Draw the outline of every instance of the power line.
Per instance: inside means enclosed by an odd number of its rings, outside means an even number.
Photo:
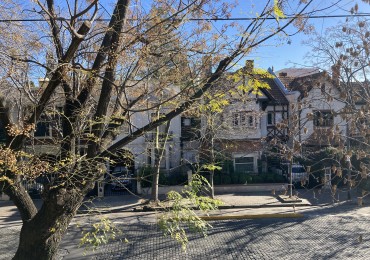
[[[351,14],[333,15],[326,15],[300,16],[301,18],[306,19],[320,19],[339,18],[362,17],[370,17],[370,13],[359,13],[355,14]],[[261,18],[236,17],[234,18],[220,18],[217,17],[213,18],[189,18],[186,20],[191,21],[251,21],[256,20]],[[0,19],[0,23],[8,22],[45,22],[48,20],[44,19]],[[295,16],[287,16],[285,17],[280,17],[279,20],[287,20],[292,19],[297,17]],[[107,19],[102,18],[98,19],[95,19],[95,21],[110,21],[110,19]],[[273,17],[267,17],[261,19],[268,20],[274,20],[277,18]],[[60,21],[64,21],[68,19],[57,17],[59,18],[55,18],[55,20]],[[80,19],[77,21],[86,21],[89,19]],[[137,20],[135,19],[127,19],[130,20]],[[180,19],[172,19],[175,20],[182,20]]]

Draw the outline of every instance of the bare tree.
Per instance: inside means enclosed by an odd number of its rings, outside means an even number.
[[[369,28],[367,24],[367,20],[360,18],[353,17],[338,25],[328,29],[328,33],[324,36],[317,36],[317,44],[313,44],[313,58],[317,67],[322,68],[332,80],[332,87],[322,87],[322,92],[323,96],[328,102],[337,101],[344,105],[335,111],[335,115],[341,118],[346,124],[346,131],[342,131],[339,138],[346,141],[340,144],[336,152],[339,156],[336,160],[336,166],[343,168],[339,171],[334,166],[334,171],[339,172],[342,179],[352,188],[358,186],[368,189],[367,178],[369,167],[368,155],[369,151],[369,134],[368,130],[370,117],[369,113],[370,95],[370,90],[368,81],[369,63]],[[358,13],[358,6],[356,5],[351,10],[352,13]],[[332,132],[337,135],[335,128]]]
[[[2,65],[1,77],[4,89],[0,105],[1,111],[0,120],[7,127],[5,146],[0,149],[3,158],[7,158],[1,165],[1,190],[8,194],[20,212],[23,223],[18,250],[13,259],[54,259],[62,237],[88,191],[94,186],[95,181],[105,174],[105,161],[119,149],[151,130],[179,115],[198,102],[203,95],[214,86],[219,78],[245,55],[264,42],[287,29],[298,16],[304,14],[312,1],[305,1],[300,10],[286,19],[282,19],[292,5],[285,5],[285,1],[268,1],[259,12],[259,16],[249,21],[234,38],[227,38],[228,25],[216,32],[212,29],[213,24],[208,18],[229,16],[230,6],[212,1],[156,1],[147,6],[142,6],[141,1],[117,0],[113,10],[106,9],[100,1],[66,1],[58,4],[51,0],[41,1],[37,0],[25,6],[2,1],[8,8],[3,16],[17,9],[9,7],[14,4],[21,14],[44,21],[37,25],[28,21],[10,22],[8,30],[15,30],[2,39],[1,49]],[[46,118],[50,121],[48,127],[53,134],[51,145],[58,148],[54,160],[47,162],[38,157],[36,153],[26,153],[22,151],[25,144],[43,145],[34,135]],[[43,204],[38,210],[22,184],[22,178],[35,178],[46,172],[54,178],[46,184],[42,196]],[[130,118],[133,114],[154,109],[170,103],[172,108],[153,122],[139,127],[131,124]],[[203,55],[212,55],[217,62],[212,73],[206,77],[200,75]],[[114,140],[120,129],[125,123],[131,129],[130,133],[119,140]],[[170,89],[175,86],[179,87],[179,91],[169,92],[156,102],[146,102],[152,97],[159,97],[166,88]],[[30,82],[31,77],[43,78],[43,83],[36,90]],[[17,89],[17,95],[10,95],[5,89]],[[13,105],[15,100],[19,106],[15,110]]]

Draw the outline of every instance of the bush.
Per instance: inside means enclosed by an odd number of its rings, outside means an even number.
[[[263,183],[264,181],[264,180],[263,176],[258,175],[254,175],[252,178],[252,183]]]
[[[274,183],[275,181],[275,175],[273,174],[265,174],[261,176],[265,177],[264,178],[264,182],[267,183]]]
[[[188,175],[177,172],[169,173],[161,171],[160,170],[159,177],[159,185],[166,186],[183,185],[187,184],[187,176]],[[152,182],[153,174],[155,170],[153,167],[147,166],[140,169],[139,170],[137,175],[138,177],[141,181],[141,185],[143,188],[152,186]]]
[[[175,172],[165,176],[164,174],[165,182],[163,183],[159,183],[162,185],[168,185],[172,186],[179,185],[183,185],[187,184],[188,180],[187,175]]]
[[[221,184],[221,174],[217,173],[218,174],[214,174],[214,185],[218,185]]]
[[[231,179],[230,175],[225,174],[223,175],[222,176],[222,184],[231,184]]]
[[[239,184],[240,182],[239,183],[239,178],[240,174],[238,173],[233,172],[235,173],[230,174],[231,180],[231,184]]]
[[[148,166],[142,168],[141,167],[137,173],[137,176],[138,178],[141,182],[141,187],[145,188],[147,187],[151,187],[152,183],[152,177],[153,179],[152,174],[153,170],[152,167]]]
[[[274,183],[281,183],[286,182],[286,178],[284,176],[280,175],[275,174],[277,175],[274,176]]]

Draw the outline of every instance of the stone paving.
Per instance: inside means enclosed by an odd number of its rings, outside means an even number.
[[[125,231],[125,236],[129,241],[128,243],[114,242],[103,248],[94,259],[207,259],[337,259],[369,259],[370,251],[370,227],[368,223],[368,216],[361,215],[357,216],[347,211],[339,214],[317,215],[316,213],[302,219],[272,219],[225,221],[211,222],[213,226],[206,238],[195,234],[190,235],[188,247],[186,252],[182,251],[181,247],[169,238],[165,238],[156,225],[139,225],[121,226]]]
[[[205,238],[198,234],[190,234],[186,253],[182,250],[180,245],[170,238],[164,237],[158,227],[154,224],[158,213],[148,212],[132,212],[124,211],[107,214],[123,232],[122,239],[127,238],[129,242],[125,243],[118,240],[102,247],[96,252],[89,251],[87,255],[83,255],[83,249],[79,249],[78,245],[82,230],[91,227],[96,216],[77,215],[61,244],[58,259],[68,259],[72,260],[83,259],[138,259],[142,260],[161,259],[302,259],[369,259],[370,251],[370,226],[367,222],[370,218],[370,207],[358,207],[355,200],[323,206],[322,202],[329,203],[333,201],[329,196],[321,197],[319,205],[294,209],[304,214],[305,218],[295,219],[259,219],[216,221],[210,222],[213,226]],[[0,211],[0,259],[11,259],[18,245],[18,237],[21,226],[19,215],[12,206],[5,203]],[[291,212],[293,208],[269,208],[251,208],[222,210],[219,214],[261,214]],[[276,202],[271,196],[259,194],[252,196],[232,194],[223,197],[233,203],[239,204],[244,200],[251,204],[258,204],[258,197],[268,204]],[[133,198],[130,205],[137,205],[137,199]],[[370,205],[368,200],[364,205]]]

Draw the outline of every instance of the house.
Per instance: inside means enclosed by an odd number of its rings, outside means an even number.
[[[277,72],[278,78],[284,85],[289,92],[296,92],[295,99],[290,100],[291,106],[291,114],[296,115],[291,119],[290,126],[291,137],[302,144],[303,151],[309,151],[316,150],[331,146],[343,146],[346,144],[345,136],[347,136],[348,122],[343,115],[346,105],[344,101],[340,99],[341,91],[337,81],[328,76],[326,72],[319,71],[318,69],[306,69],[295,68],[291,69],[284,69]]]
[[[286,69],[276,72],[268,69],[269,76],[254,75],[258,81],[263,82],[263,87],[247,90],[240,86],[253,82],[253,76],[243,77],[236,82],[226,78],[220,81],[215,89],[204,103],[215,100],[216,94],[224,94],[227,101],[220,111],[212,113],[213,123],[209,123],[209,116],[198,109],[186,112],[172,119],[169,124],[164,124],[136,139],[121,149],[119,153],[131,156],[130,167],[136,170],[149,166],[155,166],[156,148],[159,141],[160,161],[160,169],[165,172],[178,171],[182,166],[202,162],[209,152],[210,140],[214,141],[212,149],[216,152],[215,156],[231,162],[235,173],[254,173],[265,172],[267,166],[263,159],[264,151],[271,146],[270,140],[279,140],[289,146],[296,140],[303,144],[301,152],[315,150],[331,146],[348,146],[346,136],[351,133],[353,137],[360,137],[361,127],[366,126],[366,121],[354,123],[343,117],[346,107],[341,98],[341,87],[337,80],[331,78],[324,72],[318,70],[296,69]],[[172,109],[173,104],[162,101],[180,90],[172,85],[161,89],[159,95],[151,83],[134,88],[137,93],[127,93],[133,101],[139,94],[141,86],[145,93],[153,91],[152,96],[135,104],[125,115],[125,122],[118,131],[113,143],[159,118]],[[34,137],[27,141],[25,149],[36,153],[57,156],[60,152],[56,145],[61,136],[60,118],[61,104],[52,102],[36,127],[34,133]],[[11,108],[15,117],[23,114],[25,109],[32,109],[32,106],[12,104],[8,97],[8,103],[19,108]],[[78,141],[79,149],[84,152],[87,138],[82,134]],[[86,125],[77,131],[90,133],[91,126]],[[244,69],[253,70],[253,61],[248,61]],[[360,98],[356,104],[359,109],[367,104]],[[31,94],[37,95],[38,88],[33,87]],[[126,160],[118,163],[127,164]],[[39,85],[42,87],[42,79]]]
[[[63,94],[60,88],[58,88],[40,119],[32,128],[27,128],[30,126],[19,125],[34,112],[35,106],[34,101],[38,99],[40,94],[40,90],[48,80],[47,78],[40,78],[39,80],[38,87],[31,83],[24,87],[19,89],[19,91],[14,91],[14,87],[10,85],[6,82],[2,82],[2,102],[1,106],[9,115],[10,122],[6,122],[6,117],[0,117],[0,141],[4,143],[11,140],[6,140],[6,131],[9,131],[10,126],[21,131],[22,128],[28,129],[32,133],[26,141],[24,147],[26,152],[43,156],[56,156],[60,153],[60,149],[57,145],[61,138],[60,128],[61,120],[61,113],[63,105],[58,97]]]
[[[277,138],[286,141],[289,139],[288,130],[286,122],[289,117],[289,93],[277,79],[271,70],[263,76],[255,76],[263,86],[254,91],[245,91],[239,87],[242,84],[246,85],[251,83],[252,78],[241,79],[246,82],[235,82],[228,80],[223,81],[220,85],[220,89],[224,89],[232,90],[228,92],[229,105],[228,103],[219,114],[215,124],[217,128],[214,131],[214,144],[215,150],[227,160],[232,161],[233,167],[235,172],[244,173],[251,173],[266,172],[266,164],[261,162],[261,157],[264,151],[264,147],[270,139]],[[253,61],[247,61],[246,68],[253,72]]]

